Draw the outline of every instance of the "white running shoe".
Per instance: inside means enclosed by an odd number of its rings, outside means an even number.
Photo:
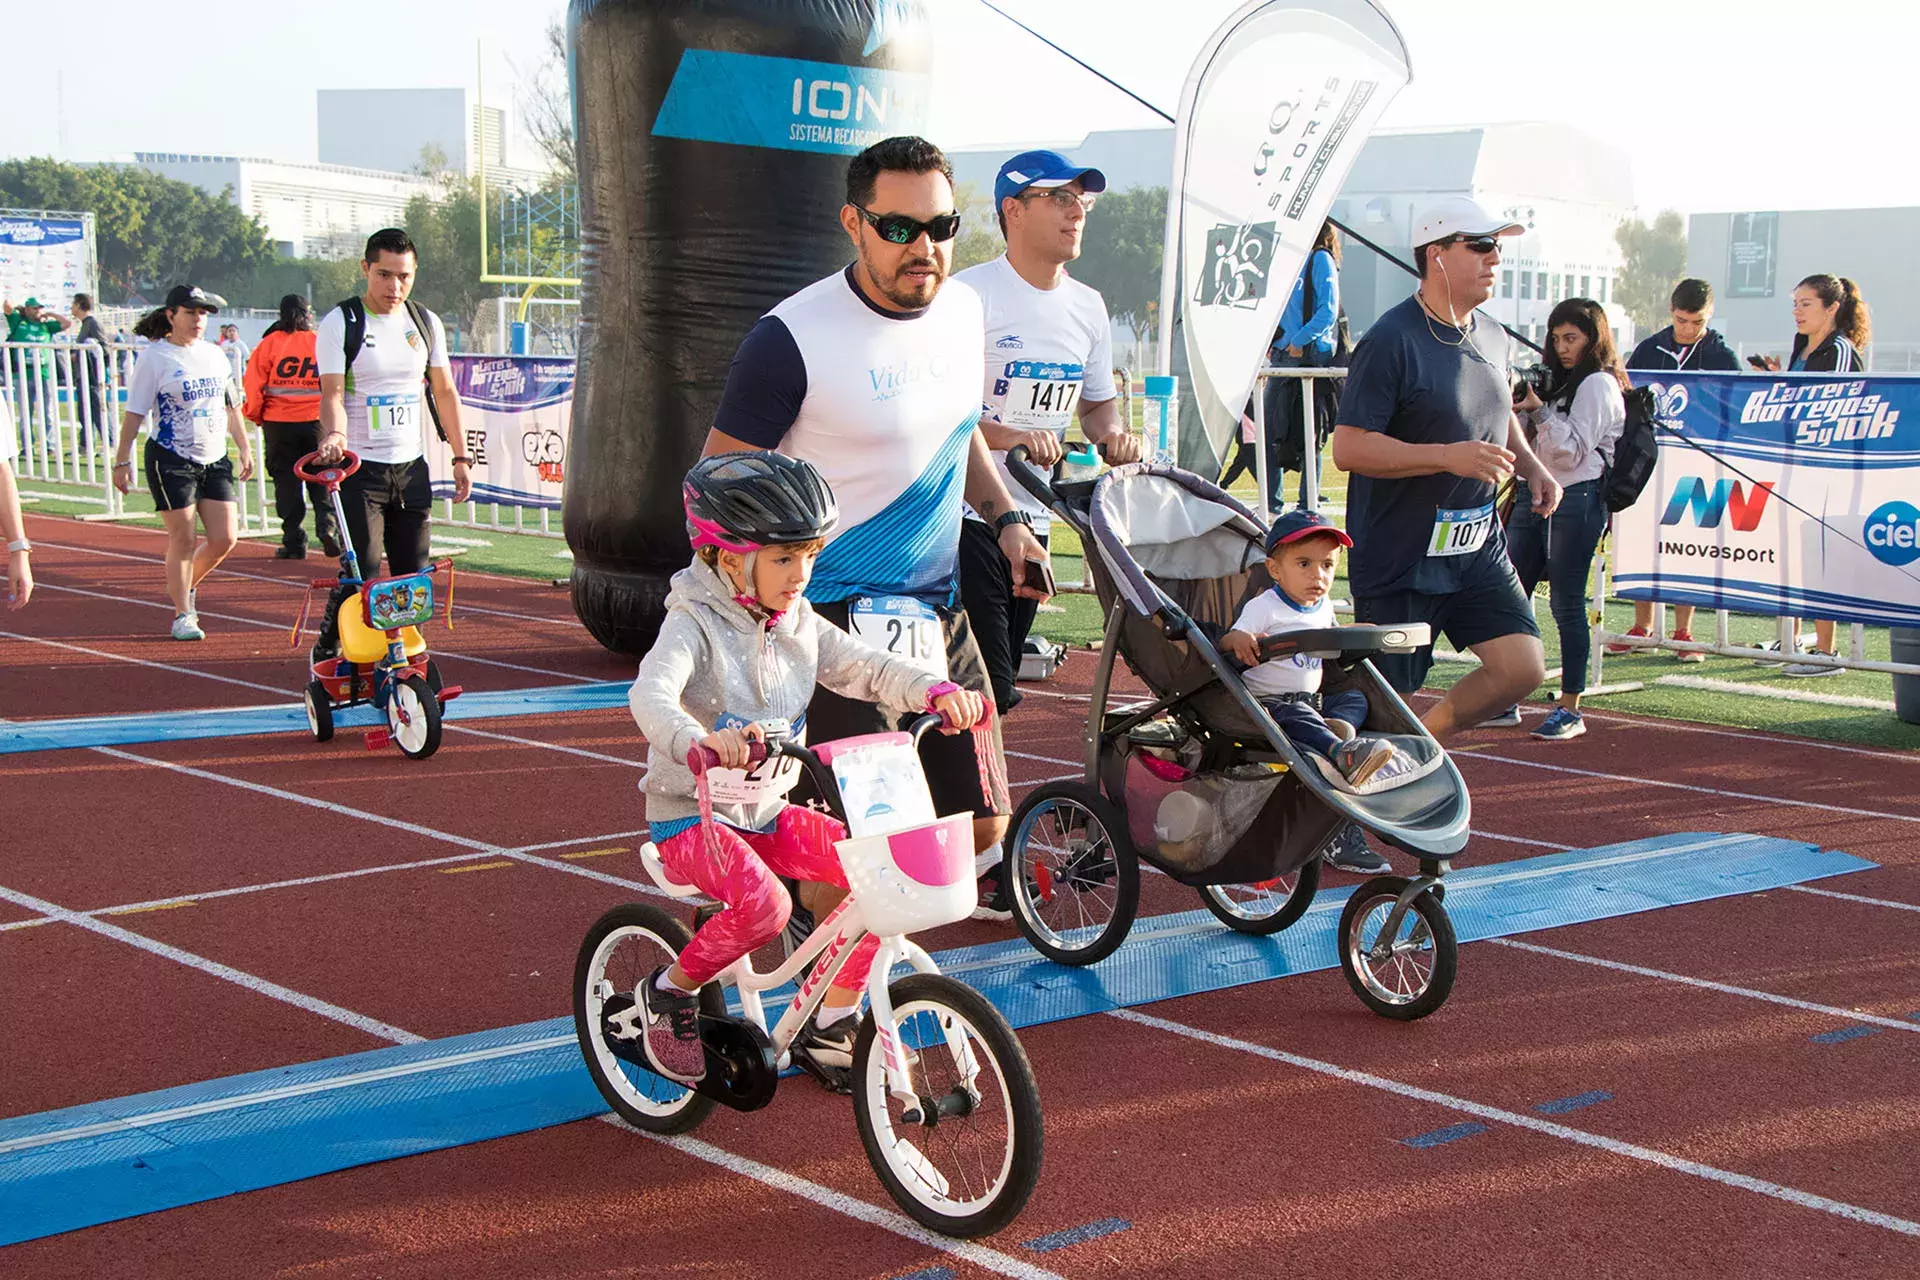
[[[178,641],[199,641],[205,638],[204,632],[198,624],[197,615],[193,613],[177,614],[172,622],[171,631],[172,638]]]

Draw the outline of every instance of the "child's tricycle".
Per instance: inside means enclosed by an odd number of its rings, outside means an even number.
[[[462,692],[459,686],[444,686],[418,627],[434,615],[433,574],[443,568],[449,572],[448,611],[451,615],[451,562],[442,558],[418,572],[363,582],[341,501],[339,483],[359,469],[360,458],[348,451],[336,465],[317,465],[318,453],[308,454],[293,466],[300,481],[325,486],[342,539],[341,571],[337,579],[313,579],[293,635],[296,646],[315,589],[330,591],[329,608],[337,609],[338,653],[314,654],[304,702],[314,740],[324,743],[334,736],[334,710],[368,703],[385,712],[388,728],[368,731],[364,738],[369,751],[394,743],[410,758],[423,759],[435,754],[442,738],[442,707]]]

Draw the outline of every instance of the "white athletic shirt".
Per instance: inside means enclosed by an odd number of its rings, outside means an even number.
[[[1302,630],[1329,628],[1338,625],[1330,595],[1323,596],[1317,604],[1303,608],[1286,596],[1276,587],[1260,593],[1247,603],[1231,629],[1249,634],[1257,638]],[[1289,658],[1265,661],[1247,670],[1242,677],[1246,687],[1257,697],[1275,694],[1316,691],[1322,683],[1321,658],[1295,655]]]
[[[321,376],[346,374],[345,403],[348,448],[367,462],[402,463],[422,457],[429,419],[424,378],[428,367],[450,368],[440,317],[429,312],[431,339],[421,336],[404,304],[385,316],[368,312],[365,341],[350,372],[345,367],[346,315],[338,306],[329,311],[320,324],[316,339],[316,359]]]
[[[11,465],[19,453],[17,434],[10,407],[4,397],[0,397],[0,459]]]
[[[1118,395],[1112,375],[1110,320],[1102,297],[1089,286],[1065,276],[1053,290],[1039,290],[1022,278],[1004,256],[957,273],[953,279],[971,286],[982,298],[985,324],[985,367],[982,394],[982,417],[996,417],[1006,425],[1030,429],[1047,426],[1063,436],[1077,416],[1081,400],[1099,404]],[[994,464],[1015,503],[1032,516],[1037,533],[1046,533],[1051,515],[1014,480],[1005,465],[1005,451],[993,451]],[[967,518],[979,519],[968,507]]]
[[[227,406],[242,403],[227,355],[215,344],[199,339],[183,347],[163,338],[141,350],[132,373],[124,406],[126,411],[147,418],[145,425],[154,443],[198,464],[207,465],[225,456],[228,448]]]
[[[914,313],[882,313],[859,292],[848,269],[819,281],[784,300],[754,326],[736,353],[713,425],[716,430],[748,444],[805,459],[817,467],[835,494],[841,520],[816,564],[806,595],[815,604],[842,601],[860,595],[909,595],[943,607],[953,598],[967,456],[978,416],[982,366],[982,315],[978,295],[955,279],[947,281],[928,308]]]

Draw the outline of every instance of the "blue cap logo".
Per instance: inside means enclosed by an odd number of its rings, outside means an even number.
[[[1106,189],[1106,179],[1099,170],[1074,164],[1056,151],[1036,150],[1016,154],[1002,165],[995,182],[994,197],[996,211],[1004,199],[1017,195],[1031,187],[1051,188],[1064,186],[1078,179],[1088,193],[1100,193]]]

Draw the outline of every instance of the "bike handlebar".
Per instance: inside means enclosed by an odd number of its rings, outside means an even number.
[[[749,743],[748,768],[756,766],[775,754],[789,756],[813,768],[822,768],[822,763],[814,752],[802,744],[787,738],[776,738],[773,742],[755,741]],[[719,754],[711,748],[696,745],[688,751],[686,763],[690,771],[697,776],[722,764]],[[945,724],[945,717],[934,711],[917,716],[905,729],[916,747],[927,731]]]
[[[293,473],[300,480],[307,483],[316,483],[331,487],[355,473],[360,468],[361,460],[358,455],[350,451],[344,451],[340,462],[333,464],[327,464],[317,471],[308,470],[307,464],[319,458],[318,450],[302,456],[293,466]]]

